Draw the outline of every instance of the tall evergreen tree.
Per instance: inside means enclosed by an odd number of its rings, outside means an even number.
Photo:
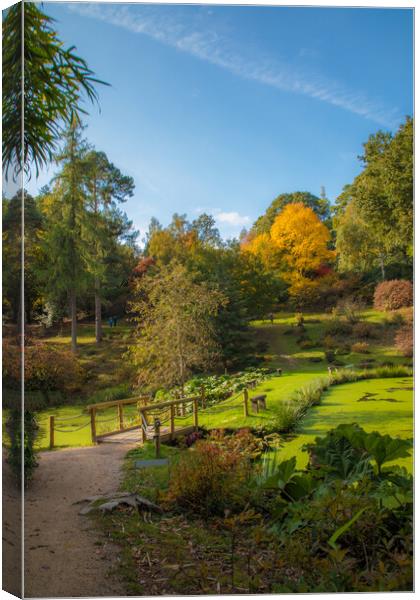
[[[67,296],[71,321],[71,347],[73,352],[77,352],[77,298],[86,288],[88,281],[89,250],[88,243],[88,224],[86,216],[86,200],[84,187],[85,179],[85,159],[88,147],[82,136],[82,129],[74,117],[71,126],[66,133],[66,142],[62,151],[56,159],[61,168],[55,179],[54,189],[50,196],[45,199],[44,204],[47,211],[48,225],[46,229],[44,240],[44,250],[48,260],[42,268],[47,291],[52,297],[65,292]]]
[[[117,203],[124,202],[133,195],[134,183],[132,177],[123,175],[119,169],[109,161],[105,153],[92,150],[87,155],[85,161],[85,169],[87,196],[90,215],[90,243],[91,251],[90,270],[94,279],[95,313],[95,331],[96,343],[100,343],[102,336],[102,293],[101,289],[106,276],[107,264],[107,259],[115,249],[115,240],[129,231],[132,226],[117,209]]]

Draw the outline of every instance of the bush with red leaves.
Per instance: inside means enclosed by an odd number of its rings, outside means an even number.
[[[409,357],[413,356],[413,324],[408,322],[402,327],[397,331],[395,338],[395,345],[397,349],[401,351],[404,356]]]
[[[413,306],[413,286],[411,282],[407,280],[388,280],[377,285],[374,295],[374,308],[381,310],[396,310],[405,307]]]
[[[133,270],[133,275],[136,276],[141,276],[147,272],[149,268],[150,268],[155,265],[155,261],[154,258],[150,257],[145,257],[141,259]]]
[[[45,390],[71,392],[78,390],[83,380],[84,373],[76,358],[70,351],[53,348],[48,344],[38,343],[25,345],[25,357],[24,380],[26,390]],[[22,348],[6,337],[3,341],[3,360],[2,365],[3,385],[9,389],[20,389],[21,382]]]
[[[218,443],[207,441],[197,441],[195,445],[187,451],[181,454],[180,459],[172,470],[168,491],[164,502],[169,505],[174,505],[183,511],[190,512],[206,517],[215,516],[223,516],[226,509],[233,511],[242,509],[247,501],[247,484],[250,474],[250,461],[238,450],[228,449]]]

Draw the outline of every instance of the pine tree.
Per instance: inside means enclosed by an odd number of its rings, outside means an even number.
[[[88,270],[89,250],[87,240],[88,226],[84,185],[85,179],[84,161],[88,147],[82,136],[82,128],[74,117],[71,126],[66,133],[66,142],[62,151],[55,159],[62,168],[55,178],[53,191],[43,202],[47,215],[48,224],[43,241],[43,249],[48,260],[42,267],[47,293],[53,300],[64,292],[68,299],[71,322],[71,347],[73,352],[77,352],[77,299],[86,288],[88,281]]]
[[[92,150],[87,155],[85,161],[85,171],[87,195],[90,214],[90,270],[93,276],[94,282],[95,310],[95,331],[96,343],[100,343],[102,338],[102,287],[106,276],[107,266],[107,259],[116,249],[116,241],[120,236],[127,235],[132,225],[117,208],[116,204],[124,202],[133,195],[134,183],[132,178],[122,174],[120,170],[109,161],[105,153]]]

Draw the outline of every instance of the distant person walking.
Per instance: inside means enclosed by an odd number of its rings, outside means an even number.
[[[111,317],[108,318],[108,323],[111,328],[113,325],[113,318]]]
[[[117,325],[117,316],[114,316],[112,319],[113,326],[116,327]]]

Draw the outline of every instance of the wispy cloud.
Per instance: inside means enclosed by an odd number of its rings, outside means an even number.
[[[236,227],[243,227],[249,225],[251,222],[250,216],[242,215],[235,211],[230,212],[220,212],[215,215],[216,221],[222,223],[230,225]]]
[[[235,47],[232,41],[210,29],[204,29],[202,21],[196,23],[175,17],[173,11],[164,13],[160,7],[147,6],[73,3],[68,5],[69,10],[119,26],[136,33],[142,34],[205,61],[218,66],[240,77],[258,82],[286,92],[297,93],[338,107],[376,122],[387,127],[393,127],[398,123],[399,109],[386,107],[382,102],[370,98],[363,92],[351,90],[346,85],[310,71],[299,70],[284,63],[262,56],[257,58],[254,52],[252,57],[247,57],[247,49]]]

